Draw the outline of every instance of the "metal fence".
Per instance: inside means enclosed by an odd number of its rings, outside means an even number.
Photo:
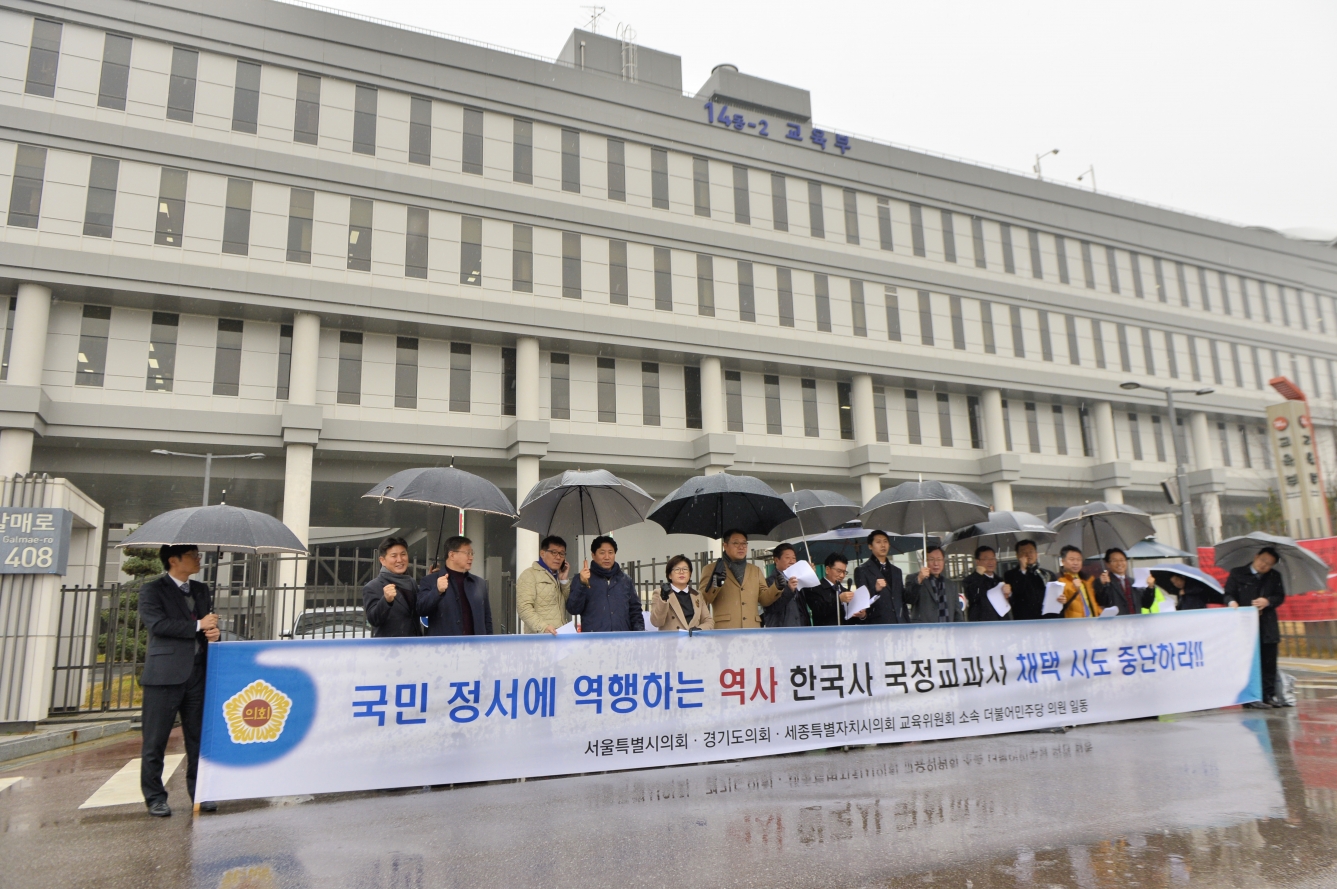
[[[1279,655],[1284,657],[1337,659],[1337,621],[1280,621],[1281,639]]]

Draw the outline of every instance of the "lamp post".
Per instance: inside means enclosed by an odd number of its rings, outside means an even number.
[[[1087,170],[1077,177],[1077,181],[1080,182],[1089,176],[1091,183],[1091,188],[1093,193],[1097,193],[1096,178],[1093,165],[1090,165]]]
[[[226,459],[263,459],[265,455],[258,452],[236,455],[217,455],[212,453],[198,454],[194,453],[176,452],[163,449],[155,449],[150,452],[159,455],[204,459],[205,463],[203,496],[202,505],[208,507],[211,476],[212,461]]]
[[[1169,422],[1171,429],[1176,468],[1175,472],[1179,496],[1181,533],[1185,551],[1189,552],[1194,563],[1197,561],[1197,550],[1196,533],[1188,484],[1185,451],[1181,441],[1181,433],[1178,422],[1174,398],[1176,394],[1201,396],[1213,393],[1214,389],[1210,387],[1195,389],[1177,389],[1170,387],[1149,386],[1133,381],[1128,381],[1120,384],[1120,388],[1127,390],[1146,389],[1165,393]]]
[[[1056,148],[1044,153],[1036,155],[1033,169],[1038,179],[1042,179],[1041,164],[1042,159],[1050,155],[1057,155],[1060,150]]]

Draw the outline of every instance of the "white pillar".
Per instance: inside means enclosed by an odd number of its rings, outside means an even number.
[[[540,358],[539,340],[531,337],[520,337],[516,343],[516,422],[539,420]],[[536,456],[521,455],[516,458],[516,504],[517,509],[540,478],[540,459]],[[516,577],[538,559],[539,536],[534,532],[522,529],[516,529]]]
[[[41,387],[52,293],[49,287],[33,283],[20,283],[18,290],[14,329],[12,334],[8,381],[11,386]],[[32,452],[35,436],[32,429],[13,428],[0,430],[0,478],[31,471]]]
[[[316,403],[318,361],[319,357],[320,319],[314,314],[300,313],[294,316],[292,351],[290,363],[289,403],[311,405]]]
[[[285,468],[282,521],[306,545],[309,541],[314,444],[306,442],[287,442],[285,449]],[[314,314],[299,313],[294,316],[292,350],[290,358],[289,403],[295,405],[314,405],[316,400],[320,331],[320,318]],[[297,561],[283,562],[281,581],[284,585],[302,586],[305,579],[305,565]],[[280,620],[292,621],[304,606],[304,597],[300,596],[292,606],[293,614],[279,616]]]
[[[286,460],[284,484],[283,522],[305,545],[308,541],[310,530],[310,506],[314,445],[294,442],[286,445]]]
[[[852,379],[852,411],[856,445],[861,446],[875,445],[877,441],[874,398],[872,377],[868,374],[855,374]],[[861,492],[861,502],[866,503],[881,491],[881,476],[876,473],[864,473],[859,476]]]
[[[1006,435],[1002,404],[1001,389],[986,389],[981,394],[981,409],[984,426],[985,452],[987,456],[996,456],[1006,453]],[[992,496],[994,511],[1011,511],[1014,507],[1012,483],[1004,478],[992,482]]]
[[[707,356],[702,358],[700,363],[702,416],[704,433],[724,433],[726,428],[723,389],[723,377],[721,360],[717,357]]]
[[[1099,401],[1092,404],[1092,411],[1095,423],[1097,460],[1101,463],[1114,463],[1118,458],[1112,407],[1109,402]],[[1123,503],[1122,489],[1118,487],[1110,487],[1103,490],[1103,501],[1110,503]]]
[[[1209,419],[1204,411],[1191,412],[1189,421],[1195,470],[1210,470],[1217,466],[1215,451],[1212,445]],[[1202,544],[1212,545],[1220,541],[1222,530],[1222,519],[1219,493],[1207,491],[1199,495],[1203,520],[1202,529],[1206,537]]]

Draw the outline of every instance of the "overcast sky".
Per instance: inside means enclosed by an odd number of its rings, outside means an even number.
[[[1060,155],[1044,159],[1045,177],[1070,182],[1094,164],[1099,189],[1242,224],[1284,229],[1307,227],[1337,233],[1337,112],[1337,3],[1327,0],[1259,3],[1228,0],[1123,0],[1100,3],[894,0],[879,2],[729,2],[725,0],[607,0],[599,32],[611,35],[620,21],[633,25],[639,44],[683,56],[683,88],[694,93],[717,63],[731,62],[745,72],[810,90],[816,124],[1021,171],[1030,171],[1036,153],[1059,147]],[[585,25],[590,12],[578,2],[498,0],[481,4],[432,0],[323,0],[330,6],[555,58],[573,27]]]

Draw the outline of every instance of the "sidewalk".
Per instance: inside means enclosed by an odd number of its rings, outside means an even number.
[[[1280,657],[1278,661],[1278,667],[1283,669],[1330,673],[1337,673],[1337,660],[1304,658]]]
[[[32,732],[9,735],[0,735],[0,762],[7,761],[131,731],[133,726],[129,718],[122,720],[79,723],[64,723],[40,725]]]

